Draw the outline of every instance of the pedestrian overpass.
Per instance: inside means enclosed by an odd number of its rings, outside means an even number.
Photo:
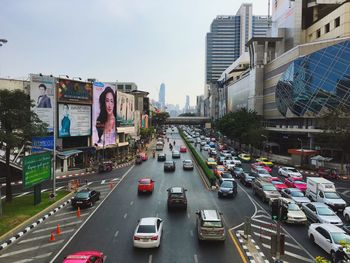
[[[165,124],[171,124],[188,125],[204,125],[211,122],[211,119],[208,117],[193,117],[185,116],[183,117],[171,117],[167,118]]]

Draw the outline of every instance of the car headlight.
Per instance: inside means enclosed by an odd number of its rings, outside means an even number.
[[[230,190],[229,192],[230,194],[233,193],[233,190]]]

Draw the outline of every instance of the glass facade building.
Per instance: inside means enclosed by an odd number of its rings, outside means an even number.
[[[350,41],[348,40],[337,44],[327,47],[313,53],[297,59],[290,63],[287,70],[283,73],[276,86],[275,99],[278,111],[285,117],[318,117],[324,110],[337,108],[341,106],[350,109]]]

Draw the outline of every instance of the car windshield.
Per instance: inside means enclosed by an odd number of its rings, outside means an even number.
[[[225,171],[225,168],[223,167],[217,167],[217,170],[221,171]]]
[[[296,184],[301,184],[305,185],[306,183],[302,181],[296,180],[293,182]]]
[[[335,214],[330,208],[326,207],[319,207],[317,208],[316,208],[318,212],[319,215],[324,216],[334,216]]]
[[[268,162],[269,160],[266,158],[260,158],[260,161],[264,162]]]
[[[324,194],[326,198],[331,199],[339,199],[341,198],[338,193],[334,192],[325,192]]]
[[[331,235],[335,243],[338,244],[344,243],[349,244],[350,242],[350,236],[349,236],[344,233],[331,233]]]
[[[304,197],[304,194],[300,191],[291,191],[291,196],[296,197]]]
[[[173,162],[169,161],[171,162],[165,162],[165,165],[173,165]]]
[[[230,181],[223,181],[223,184],[222,182],[221,187],[226,188],[233,188],[233,183]]]
[[[80,192],[76,193],[76,196],[74,197],[79,198],[88,198],[89,196],[89,192]]]
[[[284,184],[282,182],[278,181],[272,181],[272,184],[277,185],[278,184],[279,185]]]
[[[223,227],[222,222],[220,221],[203,221],[202,226],[205,227],[212,228]]]
[[[266,191],[276,191],[276,188],[272,185],[263,185],[263,190]]]
[[[298,205],[294,203],[290,203],[289,205],[288,203],[288,210],[291,211],[300,211],[301,210],[299,206]]]
[[[262,169],[259,169],[258,172],[260,174],[265,174],[269,175],[269,174],[266,170]]]
[[[184,163],[189,164],[193,163],[192,162],[191,160],[184,160]]]
[[[154,233],[156,232],[155,227],[154,225],[139,225],[137,232],[138,233]]]
[[[212,158],[208,158],[208,162],[214,162],[216,161]]]
[[[140,181],[139,182],[139,183],[144,185],[149,184],[150,184],[150,180],[142,180]]]
[[[292,168],[288,168],[287,170],[291,172],[298,173],[298,171],[296,169]]]
[[[223,178],[232,178],[232,175],[228,173],[224,173],[220,176]]]
[[[239,167],[235,167],[234,169],[236,170],[234,171],[241,172],[243,171],[243,169]]]

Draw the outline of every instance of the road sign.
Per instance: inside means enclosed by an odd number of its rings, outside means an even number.
[[[36,185],[42,182],[51,178],[51,157],[50,153],[44,153],[25,156],[23,160],[23,174],[22,172],[23,180],[23,186],[24,188],[28,188]]]

